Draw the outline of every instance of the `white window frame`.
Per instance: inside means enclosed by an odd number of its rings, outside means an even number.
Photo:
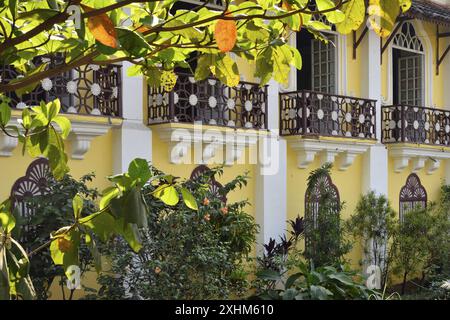
[[[423,52],[421,52],[423,56],[422,70],[423,72],[423,89],[422,98],[424,102],[423,105],[429,107],[434,107],[433,100],[433,74],[434,70],[433,65],[434,52],[430,37],[430,36],[425,30],[422,22],[418,20],[407,21],[412,24],[415,30],[417,37],[421,40],[423,47]],[[387,59],[383,59],[383,63],[387,63],[387,96],[382,96],[381,101],[382,105],[392,105],[394,93],[393,88],[393,49],[396,48],[401,50],[412,51],[405,48],[396,46],[392,43],[390,43],[387,50]]]

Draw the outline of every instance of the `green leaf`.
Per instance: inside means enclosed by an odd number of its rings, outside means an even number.
[[[138,252],[139,252],[142,247],[137,226],[134,224],[130,224],[124,223],[124,219],[117,219],[115,223],[115,228],[116,232],[122,236],[127,242],[129,244],[133,251]]]
[[[125,223],[131,223],[136,224],[140,228],[147,228],[147,216],[148,212],[147,207],[142,196],[140,188],[136,188],[136,187],[126,193],[122,198],[116,198],[111,201],[111,211],[115,217],[124,219]]]
[[[172,206],[176,205],[179,201],[179,197],[177,192],[174,186],[168,184],[164,184],[160,186],[153,192],[153,196],[159,199],[166,204]]]
[[[292,287],[292,286],[298,278],[299,278],[303,275],[301,273],[297,273],[292,275],[286,280],[285,286],[287,290],[288,289]]]
[[[341,10],[337,9],[335,10],[330,11],[324,13],[328,21],[334,24],[344,21],[345,17],[344,13]],[[336,7],[336,4],[331,0],[316,0],[317,9],[320,11],[323,11],[332,9]]]
[[[197,61],[197,66],[195,72],[194,77],[196,81],[200,81],[205,79],[210,76],[211,72],[211,68],[214,64],[215,56],[211,54],[202,54]]]
[[[100,201],[99,205],[99,209],[102,210],[107,206],[108,206],[111,200],[121,195],[121,193],[120,189],[114,186],[113,187],[109,187],[102,192],[103,196]]]
[[[18,0],[9,0],[9,9],[12,16],[12,17],[16,17],[17,15],[17,8]]]
[[[370,0],[369,3],[368,13],[369,15],[369,21],[372,28],[380,37],[386,37],[390,35],[394,28],[397,18],[401,11],[400,6],[400,0],[382,1],[384,0]]]
[[[182,189],[181,187],[181,192],[183,199],[183,200],[187,207],[193,210],[197,211],[198,209],[198,205],[196,200],[192,194],[189,190],[183,187]]]
[[[213,73],[220,81],[228,86],[233,87],[238,86],[240,79],[238,67],[235,61],[231,59],[228,55],[223,55],[222,57],[218,57],[218,59],[215,59],[214,64],[211,69]]]
[[[81,218],[81,213],[83,209],[84,202],[82,198],[77,194],[73,199],[72,204],[73,202],[73,210],[75,219],[77,220]]]
[[[264,280],[277,281],[281,280],[281,275],[277,272],[273,270],[265,269],[267,270],[263,270],[256,273],[256,276],[260,279]]]
[[[71,265],[79,266],[79,255],[80,231],[74,229],[62,235],[58,235],[51,243],[50,247],[50,251],[53,262],[57,265],[62,265],[65,271]],[[63,249],[61,249],[60,239],[66,243],[67,247]]]
[[[366,12],[364,0],[353,0],[344,4],[343,9],[342,9],[345,15],[345,19],[341,23],[337,23],[336,26],[338,32],[343,34],[347,34],[358,29],[364,21],[365,17],[365,10]]]
[[[303,69],[302,68],[302,58],[299,51],[295,48],[294,47],[290,47],[290,49],[293,55],[293,59],[292,62],[295,67],[299,70]]]
[[[10,120],[11,118],[11,109],[7,103],[6,102],[2,102],[0,105],[0,123],[2,126],[6,126]]]
[[[14,228],[16,224],[16,220],[12,213],[11,212],[11,202],[8,200],[0,204],[0,220],[1,226],[3,229],[7,234],[11,232]]]
[[[138,158],[132,161],[129,165],[128,172],[129,176],[134,180],[138,180],[142,186],[143,185],[150,179],[152,175],[147,160]]]
[[[133,56],[138,57],[142,57],[146,56],[151,49],[150,45],[147,42],[140,34],[134,31],[124,28],[116,28],[118,35],[120,43],[123,49],[129,52]]]
[[[325,300],[329,299],[329,297],[333,295],[333,293],[324,287],[320,286],[311,285],[310,288],[311,298],[317,300]]]
[[[142,67],[139,65],[133,65],[128,68],[127,69],[127,76],[131,77],[138,76],[142,75]]]
[[[115,220],[111,214],[107,212],[98,212],[85,217],[80,219],[79,223],[88,228],[97,236],[104,242],[108,241],[110,237],[114,234],[115,230]]]
[[[71,128],[71,123],[69,119],[63,116],[57,116],[52,119],[53,123],[54,122],[58,125],[61,130],[61,135],[63,139],[67,139],[68,135],[70,134]]]

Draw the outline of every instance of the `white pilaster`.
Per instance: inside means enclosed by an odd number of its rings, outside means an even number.
[[[279,132],[279,84],[271,79],[268,89],[268,127],[271,132],[269,137],[260,137],[258,164],[256,167],[255,180],[255,204],[256,220],[260,227],[260,232],[258,236],[258,249],[261,250],[262,244],[267,243],[270,238],[278,240],[280,236],[284,234],[286,229],[287,211],[287,182],[286,141],[278,136]]]
[[[152,161],[152,131],[145,125],[144,112],[144,80],[142,76],[134,77],[127,76],[127,70],[132,64],[124,61],[122,69],[122,100],[123,116],[124,120],[121,128],[114,129],[113,136],[114,141],[113,158],[114,158],[113,169],[115,174],[126,171],[130,162],[135,158],[141,158]]]
[[[360,57],[361,61],[366,61],[367,63],[362,64],[361,72],[361,76],[363,80],[363,88],[362,92],[364,97],[377,100],[376,109],[376,126],[377,144],[370,147],[364,158],[362,192],[366,193],[371,190],[375,191],[378,194],[382,194],[387,195],[388,189],[388,154],[386,148],[381,142],[381,87],[381,70],[380,57],[381,53],[380,46],[380,39],[373,30],[369,30],[365,39]]]
[[[388,153],[386,147],[381,142],[381,120],[382,116],[381,109],[381,70],[380,57],[381,53],[380,46],[380,38],[375,34],[373,30],[368,31],[360,57],[361,61],[366,61],[362,65],[361,72],[361,76],[363,80],[363,96],[372,99],[377,100],[376,107],[376,129],[377,143],[369,148],[364,156],[362,178],[363,176],[362,187],[362,193],[364,194],[370,191],[374,191],[377,195],[383,195],[387,196],[388,192]],[[369,252],[365,257],[364,262],[364,272],[368,271],[370,266],[374,263],[371,258],[373,255],[373,242],[369,239],[365,245]],[[383,262],[379,267],[383,268]]]

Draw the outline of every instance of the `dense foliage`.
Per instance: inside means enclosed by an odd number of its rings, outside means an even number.
[[[100,277],[99,282],[102,286],[98,294],[99,298],[112,299],[138,298],[143,299],[205,299],[238,297],[246,292],[246,282],[245,261],[253,247],[257,228],[253,218],[243,211],[248,202],[224,203],[221,196],[246,185],[247,176],[239,176],[211,194],[208,182],[213,174],[220,174],[220,170],[214,169],[193,180],[186,181],[181,184],[190,191],[199,204],[198,211],[194,212],[187,207],[185,203],[170,206],[149,196],[156,191],[154,186],[148,186],[143,189],[148,207],[148,228],[142,229],[140,235],[143,248],[136,254],[122,241],[118,240],[104,248],[111,263],[111,270]]]
[[[33,90],[41,81],[83,65],[128,61],[135,65],[129,74],[144,74],[150,84],[162,85],[167,89],[174,85],[176,77],[172,70],[178,66],[189,68],[187,61],[193,52],[199,53],[195,75],[195,79],[205,79],[211,73],[228,85],[233,86],[240,80],[236,62],[228,55],[229,51],[256,65],[255,74],[264,85],[272,78],[286,84],[291,64],[300,70],[302,64],[301,57],[297,49],[287,44],[290,31],[306,29],[321,39],[320,30],[328,30],[335,24],[339,32],[348,33],[358,28],[365,20],[365,4],[363,0],[336,1],[328,0],[286,0],[278,7],[278,2],[265,0],[235,2],[225,1],[223,10],[208,9],[206,1],[192,10],[175,9],[176,0],[135,1],[53,0],[0,0],[0,65],[11,65],[23,74],[10,82],[0,81],[0,130],[9,137],[18,138],[24,149],[31,157],[44,156],[48,158],[53,175],[58,181],[69,171],[67,155],[63,144],[71,130],[70,121],[59,114],[61,106],[58,100],[44,102],[22,110],[17,123],[12,123],[12,112],[9,99],[4,93],[15,91],[20,96]],[[142,193],[142,187],[149,181],[156,189],[152,195],[170,206],[178,205],[180,193],[186,206],[194,212],[198,210],[198,205],[189,190],[181,186],[170,176],[153,176],[145,160],[137,159],[131,163],[128,172],[108,178],[113,186],[102,192],[98,211],[83,217],[85,201],[78,195],[71,199],[73,212],[70,223],[52,232],[48,241],[38,248],[40,252],[49,246],[53,262],[67,270],[69,266],[79,264],[80,243],[86,243],[97,267],[100,268],[96,238],[105,242],[113,236],[121,236],[136,253],[142,249],[138,229],[148,226],[148,208]],[[6,200],[0,206],[0,299],[16,298],[31,299],[35,297],[35,290],[29,275],[30,264],[28,254],[12,235],[16,224],[10,201]],[[370,0],[368,11],[370,24],[381,37],[391,33],[398,14],[410,8],[411,0]],[[51,69],[47,63],[39,65],[32,63],[35,56],[63,54],[66,62]],[[328,23],[320,22],[312,16],[324,14]]]
[[[376,195],[373,191],[361,196],[358,202],[354,214],[345,222],[345,227],[349,234],[353,236],[354,240],[361,242],[364,249],[364,257],[362,263],[363,266],[375,265],[380,267],[382,272],[380,282],[381,287],[384,287],[388,277],[390,261],[393,253],[390,245],[396,224],[395,218],[396,214],[385,196],[381,195]]]
[[[343,262],[344,255],[350,251],[351,245],[347,240],[345,234],[345,230],[342,226],[341,216],[341,212],[344,206],[344,203],[337,203],[332,190],[327,186],[325,178],[330,175],[332,165],[328,163],[310,173],[307,183],[307,194],[314,193],[310,195],[318,200],[306,205],[305,220],[305,235],[306,239],[305,246],[305,257],[317,266],[322,266],[338,264]]]
[[[73,218],[73,205],[71,200],[78,194],[82,197],[84,202],[82,216],[86,216],[97,211],[96,200],[98,196],[98,191],[89,187],[87,184],[91,182],[95,176],[92,174],[88,174],[77,180],[69,175],[64,176],[60,181],[49,177],[47,185],[48,194],[40,195],[24,200],[29,211],[33,213],[25,219],[19,215],[17,216],[18,232],[17,237],[21,239],[21,243],[27,252],[31,252],[49,240],[49,236],[51,232],[69,224]],[[50,252],[46,250],[34,255],[30,257],[30,271],[29,273],[33,280],[37,299],[45,299],[49,298],[51,293],[49,290],[53,280],[57,281],[59,277],[64,298],[65,277],[63,268],[54,264],[51,257]],[[92,266],[92,257],[84,242],[80,246],[80,263],[81,275]]]

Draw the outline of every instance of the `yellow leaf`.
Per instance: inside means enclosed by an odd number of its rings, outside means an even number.
[[[340,23],[336,24],[337,31],[343,34],[347,34],[358,29],[364,21],[365,17],[365,5],[364,0],[352,0],[344,5],[342,10],[345,15],[345,19]]]
[[[394,28],[395,24],[397,18],[400,13],[400,0],[370,0],[369,5],[368,11],[369,15],[369,21],[372,28],[379,36],[384,37],[388,37],[391,33]]]

